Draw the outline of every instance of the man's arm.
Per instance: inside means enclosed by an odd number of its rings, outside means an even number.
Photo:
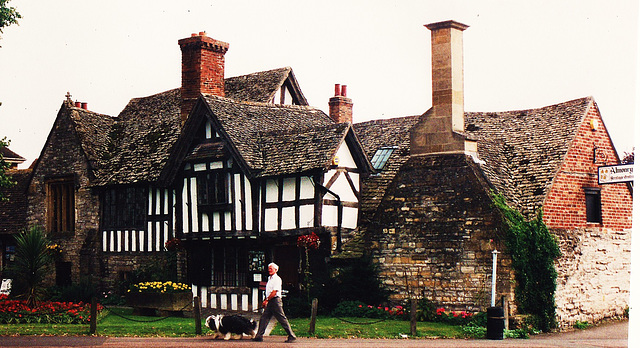
[[[267,304],[272,298],[276,297],[277,294],[277,290],[273,290],[263,302],[262,305],[264,307],[266,307]]]

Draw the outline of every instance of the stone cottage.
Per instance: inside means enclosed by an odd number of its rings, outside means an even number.
[[[619,164],[619,159],[594,99],[587,97],[536,109],[501,112],[464,112],[463,96],[462,33],[468,26],[453,21],[426,25],[431,32],[432,72],[432,107],[422,115],[358,123],[353,126],[377,172],[364,180],[362,194],[362,214],[358,244],[344,246],[351,254],[367,249],[380,266],[382,281],[394,292],[397,299],[418,295],[450,309],[478,310],[489,306],[493,250],[499,251],[497,294],[513,301],[514,288],[510,259],[499,234],[500,217],[492,206],[490,191],[501,193],[509,204],[527,216],[531,216],[541,209],[546,224],[558,240],[562,253],[556,264],[558,273],[556,297],[558,322],[565,326],[577,321],[594,321],[623,314],[629,300],[631,222],[632,196],[627,184],[599,185],[597,166]]]

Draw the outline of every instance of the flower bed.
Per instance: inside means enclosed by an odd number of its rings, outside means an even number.
[[[40,302],[36,307],[31,308],[26,305],[26,301],[13,300],[9,300],[7,295],[0,295],[0,323],[4,324],[35,323],[53,323],[76,324],[85,324],[89,323],[90,315],[90,304],[65,302]],[[98,311],[102,310],[102,306],[98,305]]]
[[[129,293],[173,293],[188,292],[192,289],[189,285],[182,283],[177,283],[170,281],[163,282],[157,281],[151,282],[143,282],[136,284],[132,285],[128,292]]]

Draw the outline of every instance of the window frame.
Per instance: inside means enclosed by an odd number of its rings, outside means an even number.
[[[137,185],[109,187],[104,193],[102,197],[102,226],[106,229],[112,229],[116,228],[123,229],[135,229],[142,230],[146,227],[148,207],[148,187]]]
[[[587,223],[602,224],[602,210],[601,189],[596,187],[584,187],[585,199],[585,215]]]
[[[383,146],[378,148],[371,159],[371,164],[374,169],[379,171],[383,169],[386,165],[393,152],[398,149],[398,146]]]
[[[65,176],[46,180],[46,193],[47,211],[46,228],[48,233],[57,234],[73,234],[75,231],[75,209],[76,181],[74,176]]]

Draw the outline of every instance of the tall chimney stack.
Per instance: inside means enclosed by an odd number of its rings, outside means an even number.
[[[335,123],[341,123],[348,122],[352,123],[352,113],[353,104],[351,99],[347,97],[347,86],[345,85],[335,84],[335,93],[334,97],[331,97],[329,101],[329,115]]]
[[[432,107],[421,119],[411,131],[411,154],[439,153],[457,153],[473,150],[473,141],[464,138],[464,127],[463,50],[463,32],[468,26],[455,21],[444,21],[425,25],[431,32],[432,72]]]
[[[181,96],[182,100],[181,111],[182,122],[185,122],[197,99],[203,94],[211,94],[224,97],[224,79],[225,55],[229,47],[228,43],[216,40],[208,37],[204,31],[197,34],[193,34],[188,38],[182,39],[178,41],[182,52],[182,79]]]

